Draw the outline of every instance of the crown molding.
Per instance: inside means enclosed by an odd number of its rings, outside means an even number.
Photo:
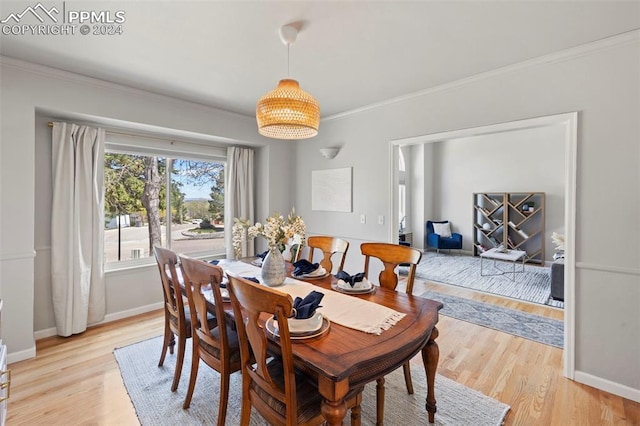
[[[223,114],[238,118],[255,120],[255,117],[237,112],[223,109],[222,108],[193,101],[137,88],[130,86],[80,74],[15,58],[0,55],[0,64],[9,67],[22,71],[47,77],[85,85],[101,89],[116,90],[126,94],[145,97],[155,101],[169,102],[185,104],[205,110],[211,111],[212,109]]]
[[[640,28],[630,31],[528,60],[481,73],[457,80],[382,101],[321,118],[321,122],[326,122],[346,117],[415,98],[453,89],[476,82],[546,64],[557,63],[569,60],[640,40]],[[140,89],[133,87],[59,69],[22,60],[0,55],[0,64],[24,71],[45,76],[104,89],[116,90],[129,94],[147,97],[153,100],[159,100],[186,104],[208,110],[214,109],[219,112],[233,117],[245,119],[255,119],[252,116],[189,100]]]
[[[382,101],[332,115],[322,118],[321,122],[331,121],[415,98],[453,89],[476,82],[542,65],[562,62],[595,53],[604,50],[640,40],[640,28],[592,42],[562,50],[528,60],[498,68],[457,80]]]

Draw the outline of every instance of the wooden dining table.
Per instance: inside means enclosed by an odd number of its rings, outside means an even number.
[[[436,404],[434,384],[439,355],[438,345],[435,340],[438,336],[436,325],[438,321],[438,311],[444,306],[439,302],[376,286],[373,292],[366,294],[349,294],[348,297],[354,297],[385,306],[399,312],[406,314],[402,319],[379,335],[367,333],[340,325],[332,322],[328,332],[316,338],[292,341],[294,361],[299,368],[317,375],[319,393],[323,396],[322,411],[328,425],[341,425],[347,413],[346,403],[344,398],[350,390],[376,380],[397,369],[416,355],[421,352],[426,375],[426,406],[429,422],[433,424],[436,411]],[[337,280],[333,275],[309,280],[296,279],[310,283],[327,291],[333,291]],[[219,264],[223,269],[234,261],[222,260]],[[288,262],[287,267],[289,278],[294,267]],[[230,306],[224,310],[233,314]]]

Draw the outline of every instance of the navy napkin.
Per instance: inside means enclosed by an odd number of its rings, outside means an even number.
[[[364,278],[364,272],[357,273],[352,276],[346,272],[344,271],[339,271],[335,276],[335,277],[344,281],[350,285],[352,288],[357,282],[361,282]]]
[[[219,263],[219,260],[218,259],[214,259],[208,262],[211,264],[216,265],[220,264]]]
[[[295,309],[295,319],[306,319],[310,318],[314,315],[317,308],[320,307],[320,303],[325,294],[316,291],[312,291],[304,298],[296,297],[293,304],[293,308]]]
[[[258,257],[264,260],[264,259],[268,253],[270,251],[266,250],[268,251],[265,251],[256,255]]]
[[[312,263],[305,259],[303,259],[293,263],[294,268],[293,273],[294,275],[298,276],[310,273],[318,269],[319,265],[318,263]]]
[[[253,277],[242,277],[243,279],[254,282],[254,283],[258,283],[259,285],[260,281],[257,278]]]

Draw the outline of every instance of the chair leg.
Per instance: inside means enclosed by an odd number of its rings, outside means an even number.
[[[226,419],[227,404],[229,395],[230,379],[230,374],[226,371],[220,371],[221,379],[219,401],[218,419],[217,424],[219,426],[224,426]]]
[[[172,384],[171,391],[175,392],[178,386],[180,379],[184,358],[185,349],[186,343],[186,337],[182,336],[178,336],[178,352],[176,362],[174,375],[174,379]]]
[[[192,337],[192,353],[191,368],[188,388],[184,403],[183,404],[183,409],[189,408],[192,398],[196,382],[199,365],[199,349],[197,339],[198,338]]]
[[[404,376],[405,378],[405,382],[407,389],[408,394],[413,394],[414,392],[413,386],[412,384],[411,373],[410,364],[411,363],[407,362],[403,365]]]
[[[377,392],[376,399],[377,408],[376,413],[376,426],[382,426],[384,423],[384,410],[385,388],[385,381],[384,377],[380,377],[382,378],[377,379],[376,392]]]
[[[243,393],[243,397],[241,409],[241,414],[240,425],[243,426],[248,426],[250,421],[251,411],[251,404],[247,396],[244,395],[244,390]],[[245,380],[243,377],[243,381]]]
[[[175,333],[174,335],[171,331],[170,336],[170,340],[168,344],[170,354],[173,355],[174,353],[174,348],[176,343],[175,338]]]
[[[356,399],[355,405],[351,408],[351,426],[361,426],[361,412],[362,392],[358,393],[355,399]]]
[[[169,325],[168,320],[165,316],[164,338],[163,341],[163,345],[160,359],[158,365],[158,367],[162,367],[166,356],[167,348],[170,344],[170,341],[173,334],[172,333]],[[171,354],[173,354],[173,346],[171,346]]]

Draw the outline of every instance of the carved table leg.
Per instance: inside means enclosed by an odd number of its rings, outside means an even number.
[[[376,389],[376,405],[377,409],[376,418],[376,426],[382,426],[384,423],[384,413],[385,391],[385,379],[386,378],[382,377],[377,379],[376,384],[377,382]]]
[[[321,411],[325,420],[325,425],[334,426],[342,425],[343,419],[345,418],[347,411],[347,405],[345,399],[344,399],[349,390],[349,386],[348,379],[338,382],[334,382],[321,375],[318,378],[318,389],[323,397],[321,407]]]
[[[422,351],[422,356],[427,378],[427,386],[426,409],[427,410],[430,423],[434,423],[435,414],[437,410],[436,406],[435,391],[434,393],[436,371],[439,358],[439,349],[435,339],[438,337],[439,333],[436,327],[434,327],[427,343]]]
[[[331,426],[336,425],[334,426],[342,425],[347,412],[347,408],[346,404],[344,400],[338,401],[330,401],[323,399],[321,407],[321,411],[326,421],[325,424]]]

